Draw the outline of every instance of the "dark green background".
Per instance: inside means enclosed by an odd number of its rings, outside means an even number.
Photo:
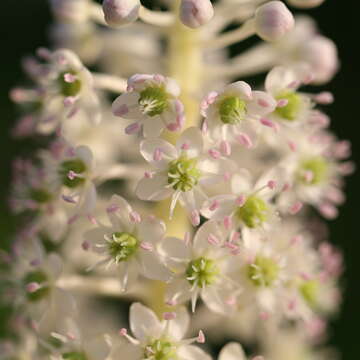
[[[10,161],[17,154],[26,152],[31,146],[27,143],[14,142],[9,135],[9,130],[15,119],[15,109],[8,99],[8,90],[22,79],[20,60],[23,55],[33,53],[35,48],[48,45],[48,26],[51,20],[46,0],[0,0],[0,62],[0,111],[1,115],[0,146],[1,165],[0,194],[1,198],[0,213],[0,244],[5,246],[15,229],[15,225],[6,206],[6,199],[9,191],[10,171]],[[340,138],[350,139],[353,144],[353,159],[357,161],[359,154],[359,135],[358,131],[360,103],[359,69],[360,65],[359,46],[359,6],[357,0],[327,0],[323,6],[307,12],[316,18],[323,33],[334,40],[338,46],[342,63],[341,70],[334,80],[326,88],[335,93],[336,102],[326,110],[332,119],[332,127]],[[344,284],[346,290],[342,313],[334,323],[332,329],[331,342],[340,348],[345,360],[360,359],[360,349],[358,337],[360,322],[360,280],[360,242],[359,233],[360,217],[359,176],[357,172],[348,182],[347,187],[348,202],[342,207],[340,217],[330,225],[332,241],[341,247],[345,253],[346,269]],[[0,336],[4,324],[0,312]]]

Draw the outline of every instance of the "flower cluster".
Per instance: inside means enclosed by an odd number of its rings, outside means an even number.
[[[11,329],[19,335],[17,345],[8,342],[0,343],[0,358],[92,360],[116,359],[120,356],[132,360],[198,360],[212,358],[202,348],[192,343],[205,343],[204,330],[210,340],[219,335],[218,326],[235,339],[249,338],[263,354],[252,359],[282,359],[290,347],[295,357],[325,359],[327,352],[315,352],[312,346],[325,338],[328,317],[337,312],[341,301],[340,280],[343,268],[341,252],[329,242],[326,225],[322,219],[336,219],[339,206],[345,201],[344,178],[354,170],[349,142],[337,139],[330,129],[330,120],[321,106],[334,102],[330,92],[310,93],[305,86],[329,81],[337,69],[337,53],[331,41],[315,33],[315,26],[307,17],[296,20],[282,1],[249,2],[237,0],[219,1],[213,6],[209,0],[178,0],[171,11],[152,11],[135,0],[104,0],[102,6],[90,0],[55,0],[51,4],[56,21],[53,31],[60,50],[38,50],[41,61],[26,59],[23,65],[34,84],[32,88],[14,88],[10,97],[21,106],[21,116],[13,130],[14,137],[43,136],[47,145],[32,156],[19,157],[13,164],[13,181],[9,203],[20,224],[10,253],[1,253],[0,265],[7,269],[0,278],[4,286],[3,299],[15,308]],[[130,336],[124,322],[108,306],[101,310],[92,295],[138,300],[130,306]],[[254,35],[265,41],[228,60],[226,47]],[[220,351],[219,360],[247,359],[240,344],[232,341]],[[244,77],[267,71],[262,84],[252,87]],[[287,0],[292,6],[311,7],[319,5],[321,1]],[[83,62],[103,71],[98,73],[89,71]],[[327,55],[314,56],[319,44]],[[223,31],[231,24],[240,24],[235,30]],[[185,337],[189,327],[193,337]]]

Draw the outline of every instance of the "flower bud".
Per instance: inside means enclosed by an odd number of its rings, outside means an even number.
[[[287,0],[288,3],[292,6],[298,7],[301,8],[309,8],[316,7],[322,4],[325,0]]]
[[[104,0],[102,5],[105,19],[106,23],[110,26],[116,27],[128,24],[134,22],[138,17],[141,4],[139,0]]]
[[[293,28],[295,22],[292,14],[282,2],[278,1],[272,1],[261,6],[256,10],[255,17],[255,26],[258,36],[267,41],[277,41],[287,33]]]
[[[314,74],[314,83],[324,83],[330,80],[334,75],[339,67],[339,63],[336,45],[333,42],[333,41],[325,37],[319,35],[314,37],[305,43],[303,45],[300,52],[299,52],[301,60],[305,61],[310,65],[312,73]]]
[[[200,26],[205,24],[211,20],[214,14],[213,6],[209,0],[182,0],[180,7],[180,19],[183,24],[191,28],[196,28]]]
[[[88,18],[89,14],[89,2],[86,0],[51,0],[50,2],[52,11],[57,18],[65,22],[70,23],[81,23],[85,22]]]

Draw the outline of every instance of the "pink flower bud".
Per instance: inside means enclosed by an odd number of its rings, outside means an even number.
[[[205,24],[211,20],[214,14],[213,6],[209,0],[182,0],[180,7],[180,19],[183,24],[191,28],[196,28],[201,26]]]
[[[294,27],[294,19],[292,14],[284,4],[280,1],[272,1],[261,6],[256,10],[255,17],[255,26],[258,36],[267,41],[277,41],[287,33]]]
[[[322,4],[325,0],[287,0],[288,3],[292,6],[298,7],[301,8],[309,8],[316,7]]]
[[[139,14],[140,6],[140,0],[104,0],[102,5],[105,19],[106,23],[111,26],[116,27],[122,26],[133,22],[137,20]]]
[[[329,81],[334,75],[338,69],[339,65],[338,55],[336,46],[333,41],[323,36],[318,35],[307,41],[303,45],[299,53],[301,59],[310,65],[311,71],[314,75],[313,83],[324,83]]]

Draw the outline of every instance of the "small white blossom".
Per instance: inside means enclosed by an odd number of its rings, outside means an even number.
[[[98,227],[85,233],[84,236],[84,245],[91,246],[94,251],[100,254],[102,258],[95,266],[106,264],[108,266],[114,265],[117,269],[123,290],[125,290],[136,282],[139,274],[148,278],[165,281],[169,280],[170,272],[162,263],[156,249],[158,243],[164,237],[165,231],[165,224],[161,221],[153,217],[148,217],[144,219],[120,196],[113,195],[107,208],[107,212],[111,225],[109,226],[98,223]]]
[[[76,220],[79,216],[84,215],[91,216],[95,206],[97,197],[96,188],[94,182],[95,172],[95,165],[92,152],[89,147],[83,146],[73,147],[62,140],[57,140],[52,145],[50,151],[43,151],[39,154],[44,163],[44,170],[49,180],[53,192],[62,191],[62,198],[65,202],[76,205],[73,214],[69,220],[70,223]]]
[[[272,180],[267,181],[268,173],[261,176],[255,183],[249,171],[245,169],[241,169],[233,175],[231,182],[231,194],[222,195],[218,195],[207,200],[204,204],[201,211],[202,215],[210,219],[223,221],[230,226],[232,222],[238,225],[249,229],[264,228],[268,227],[277,220],[277,215],[276,210],[271,200],[278,191],[276,182]]]
[[[235,266],[234,254],[238,249],[237,245],[232,241],[237,234],[215,222],[207,221],[198,230],[191,243],[188,233],[184,240],[172,237],[164,239],[161,244],[160,249],[169,267],[174,270],[175,274],[168,286],[166,292],[166,299],[167,303],[172,304],[182,303],[191,299],[192,309],[194,312],[199,295],[207,307],[213,311],[220,313],[228,313],[231,309],[228,304],[232,299],[236,291],[234,284],[230,279],[230,273],[234,270]]]
[[[143,200],[150,200],[157,201],[172,197],[170,212],[170,218],[178,200],[187,209],[193,224],[198,226],[199,222],[199,210],[203,201],[207,198],[202,188],[225,181],[227,179],[225,175],[234,168],[229,160],[215,158],[208,154],[204,153],[204,146],[202,136],[199,129],[193,127],[187,129],[181,136],[177,142],[176,147],[162,139],[154,139],[144,140],[141,144],[141,153],[146,160],[155,168],[155,171],[145,173],[144,177],[138,184],[136,191],[137,196]]]
[[[218,360],[246,360],[249,358],[247,358],[243,349],[241,345],[237,343],[233,342],[229,343],[222,348],[218,357]],[[263,360],[265,359],[261,356],[258,356],[251,358],[251,360]]]
[[[189,315],[185,309],[181,308],[175,312],[163,314],[165,320],[160,321],[153,311],[139,303],[133,303],[130,308],[130,327],[135,338],[131,337],[124,328],[120,330],[120,334],[129,340],[129,344],[125,347],[122,342],[119,346],[114,345],[113,354],[120,354],[129,360],[145,359],[154,360],[170,360],[175,358],[181,360],[209,360],[212,358],[198,347],[190,344],[196,342],[202,343],[206,341],[204,335],[200,330],[199,336],[191,339],[183,339],[188,327],[190,319]]]
[[[220,93],[214,92],[210,92],[201,103],[201,108],[202,114],[205,118],[206,126],[213,137],[225,140],[236,140],[240,142],[246,142],[247,147],[251,147],[259,127],[261,127],[260,121],[262,117],[272,112],[276,108],[276,103],[272,96],[262,91],[253,91],[249,85],[243,81],[239,81],[226,86]]]
[[[128,91],[120,96],[114,101],[112,106],[113,114],[123,118],[137,120],[125,129],[127,134],[133,134],[143,129],[143,133],[145,137],[155,137],[159,136],[163,129],[166,128],[171,131],[179,131],[182,127],[185,121],[183,105],[178,98],[180,94],[180,89],[175,80],[163,76],[159,74],[150,75],[144,74],[136,74],[128,79]]]

